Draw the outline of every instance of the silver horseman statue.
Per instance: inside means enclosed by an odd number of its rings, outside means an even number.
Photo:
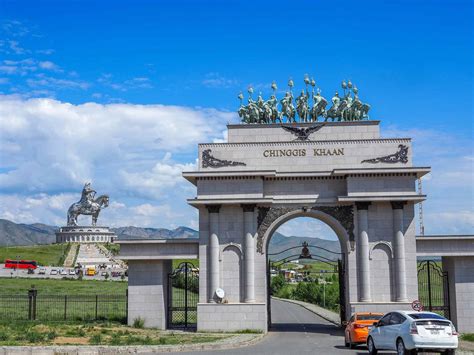
[[[109,203],[109,195],[100,195],[96,200],[95,197],[96,191],[91,188],[91,183],[86,183],[83,188],[81,197],[80,201],[74,203],[69,207],[67,215],[67,226],[77,226],[77,219],[78,215],[92,215],[92,226],[96,226],[97,220],[101,209],[108,207]]]

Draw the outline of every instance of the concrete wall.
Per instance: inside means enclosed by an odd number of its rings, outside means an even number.
[[[168,275],[171,271],[171,260],[156,260],[152,261],[129,261],[128,278],[128,324],[133,325],[134,320],[138,318],[144,319],[145,323],[145,327],[151,327],[161,329],[166,329]]]
[[[451,319],[454,323],[458,331],[465,333],[474,333],[474,256],[461,256],[459,257],[442,257],[444,271],[448,271]]]
[[[336,140],[359,139],[376,139],[380,137],[379,121],[358,121],[356,122],[339,122],[335,123],[331,122],[322,123],[322,128],[310,135],[310,140]],[[280,124],[263,124],[242,125],[228,125],[228,143],[235,143],[260,142],[283,142],[294,141],[297,137],[293,134],[282,128]],[[321,123],[291,123],[285,124],[285,126],[300,127],[313,127],[318,124],[321,125]]]
[[[198,331],[233,331],[249,329],[252,330],[260,330],[267,331],[267,310],[265,304],[256,304],[258,303],[248,304],[241,303],[235,304],[214,304],[205,303],[201,304],[198,304]]]

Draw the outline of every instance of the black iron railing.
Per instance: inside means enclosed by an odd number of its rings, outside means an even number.
[[[127,294],[87,295],[72,294],[74,295],[46,295],[40,294],[34,289],[30,289],[27,294],[20,294],[0,295],[0,319],[5,320],[25,320],[54,321],[72,321],[95,320],[105,320],[126,322],[127,318]]]

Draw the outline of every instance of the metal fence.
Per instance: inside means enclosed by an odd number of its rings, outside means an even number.
[[[128,294],[86,295],[48,295],[38,294],[36,289],[28,290],[28,294],[4,295],[0,295],[0,319],[5,320],[28,320],[51,321],[73,321],[96,320],[106,320],[123,322],[127,322],[127,300]]]

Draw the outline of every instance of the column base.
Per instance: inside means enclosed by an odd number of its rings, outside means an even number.
[[[245,298],[244,303],[254,303],[257,301],[254,299],[246,299]]]

